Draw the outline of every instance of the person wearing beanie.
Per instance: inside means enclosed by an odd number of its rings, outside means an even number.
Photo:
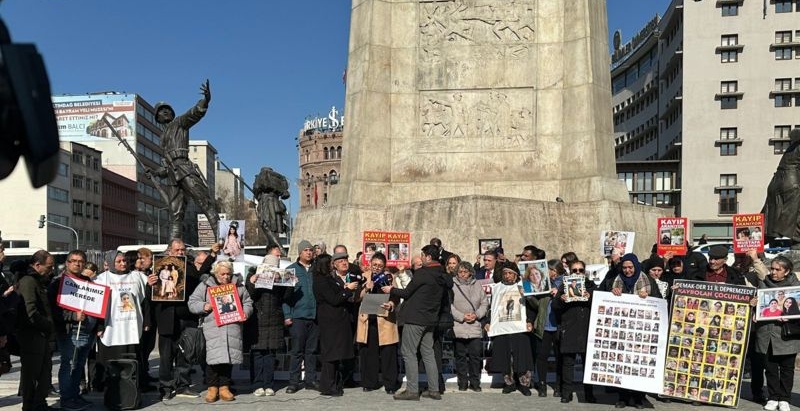
[[[317,349],[319,337],[319,331],[316,319],[317,306],[313,290],[313,282],[309,272],[314,256],[314,246],[307,240],[301,240],[298,244],[298,257],[295,263],[291,264],[288,268],[294,270],[297,280],[291,297],[283,303],[284,324],[289,328],[292,343],[290,351],[289,384],[286,389],[286,393],[293,394],[302,388],[300,380],[301,366],[304,362],[305,378],[305,388],[318,389],[319,385],[316,381],[316,376]]]

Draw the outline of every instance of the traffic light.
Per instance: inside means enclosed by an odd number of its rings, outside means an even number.
[[[45,215],[40,215],[40,217],[38,221],[39,225],[39,229],[44,228],[46,220],[46,219]]]

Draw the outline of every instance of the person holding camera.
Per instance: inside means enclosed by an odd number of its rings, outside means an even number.
[[[356,325],[356,341],[359,347],[361,382],[364,391],[371,391],[376,390],[383,386],[387,394],[394,394],[398,387],[398,374],[397,351],[399,336],[395,309],[400,303],[399,297],[391,297],[388,302],[384,304],[386,315],[359,313]],[[365,290],[367,293],[384,294],[381,288],[393,284],[393,275],[386,270],[386,258],[382,253],[376,252],[372,257],[370,264],[364,274],[367,279]],[[379,372],[382,381],[378,381]]]

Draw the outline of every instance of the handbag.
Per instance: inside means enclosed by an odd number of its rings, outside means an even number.
[[[800,323],[793,321],[787,321],[781,324],[781,335],[782,339],[800,339]]]

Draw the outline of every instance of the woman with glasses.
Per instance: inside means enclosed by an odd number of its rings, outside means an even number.
[[[552,300],[552,309],[561,319],[558,329],[562,367],[561,372],[561,403],[568,403],[572,401],[575,388],[574,384],[575,362],[576,357],[579,353],[586,363],[585,356],[591,310],[591,298],[595,288],[595,283],[586,279],[585,288],[582,292],[582,296],[588,298],[584,301],[575,301],[569,298],[563,287],[559,287],[557,293]],[[572,275],[585,275],[585,263],[576,257],[570,264],[568,272]],[[595,403],[596,399],[591,385],[584,384],[585,403]]]
[[[362,389],[366,392],[377,390],[383,386],[386,393],[393,395],[399,387],[398,378],[398,366],[397,357],[399,337],[395,308],[399,302],[399,298],[390,296],[388,304],[392,307],[386,311],[386,315],[380,315],[359,313],[356,328],[356,341],[358,345]],[[393,284],[393,275],[386,270],[386,257],[381,252],[374,252],[368,266],[364,267],[363,274],[367,280],[365,289],[367,293],[378,294],[383,294],[381,287]]]
[[[468,388],[476,392],[481,392],[480,381],[483,351],[481,321],[486,314],[489,307],[489,301],[482,287],[475,278],[474,267],[468,262],[460,262],[457,266],[455,280],[453,286],[453,301],[450,308],[454,319],[454,353],[458,386],[459,391],[466,391]]]
[[[635,294],[642,298],[651,297],[663,298],[660,289],[654,279],[644,274],[641,270],[641,266],[636,255],[630,253],[625,255],[621,259],[621,273],[611,278],[607,278],[601,285],[600,289],[604,291],[608,291],[617,296],[624,294]],[[644,408],[644,393],[637,391],[625,389],[618,389],[619,396],[615,406],[617,408],[623,408],[631,403],[638,409]]]
[[[782,327],[785,319],[769,320],[755,323],[755,354],[765,366],[768,395],[768,400],[763,409],[769,411],[779,410],[788,411],[793,387],[795,360],[800,347],[800,339],[793,338],[789,339],[782,337]],[[800,285],[800,281],[793,272],[793,262],[784,256],[777,256],[770,263],[770,275],[759,282],[759,289],[796,286]],[[782,314],[782,309],[777,300],[773,299],[769,304],[778,306],[777,311]],[[797,319],[787,321],[797,322]]]

